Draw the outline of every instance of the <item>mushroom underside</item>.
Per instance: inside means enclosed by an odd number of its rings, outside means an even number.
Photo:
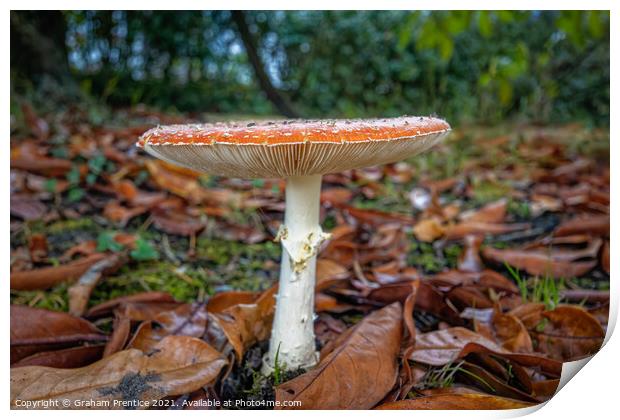
[[[424,152],[439,142],[448,133],[438,132],[419,136],[396,139],[334,143],[326,142],[312,142],[269,145],[247,144],[240,145],[223,143],[210,144],[149,144],[145,146],[148,152],[168,162],[202,172],[232,177],[247,178],[285,178],[293,176],[326,174],[394,162]]]

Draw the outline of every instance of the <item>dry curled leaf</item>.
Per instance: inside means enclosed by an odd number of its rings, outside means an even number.
[[[500,311],[496,311],[492,319],[492,324],[494,332],[499,344],[510,352],[517,353],[533,353],[533,345],[528,331],[522,322],[513,315],[501,313]]]
[[[318,291],[328,287],[337,281],[347,279],[349,276],[349,272],[347,268],[330,259],[324,258],[318,258],[316,266],[316,290]]]
[[[561,224],[556,229],[553,236],[566,236],[584,233],[595,236],[609,236],[610,228],[610,215],[585,215],[587,216],[578,217],[567,221]]]
[[[203,197],[204,193],[195,176],[190,176],[171,170],[170,166],[161,161],[151,160],[147,160],[145,165],[149,172],[153,181],[163,190],[168,191],[181,197],[193,200],[199,200]]]
[[[369,315],[337,339],[332,351],[323,358],[319,365],[302,375],[276,387],[276,401],[300,401],[302,409],[369,409],[379,402],[390,390],[395,383],[398,372],[398,355],[401,343],[402,327],[402,308],[400,303],[394,303]]]
[[[545,311],[541,314],[548,322],[539,323],[530,333],[536,338],[537,345],[536,350],[545,354],[554,359],[564,361],[576,360],[596,353],[602,345],[605,334],[604,330],[597,319],[581,307],[569,305],[561,305],[550,311]]]
[[[120,226],[124,226],[133,218],[146,212],[148,207],[140,206],[130,208],[122,206],[117,201],[110,201],[105,207],[103,211],[103,216],[112,222]]]
[[[441,290],[448,291],[454,287],[459,286],[475,286],[486,292],[491,289],[511,294],[516,294],[520,292],[515,284],[499,273],[491,270],[486,269],[480,272],[465,272],[457,270],[447,270],[432,276],[427,277],[427,281],[437,287]]]
[[[495,235],[526,230],[532,226],[528,223],[523,223],[501,224],[473,221],[468,220],[457,224],[448,226],[444,229],[446,239],[451,240],[461,239],[468,235]]]
[[[338,207],[342,209],[344,213],[359,223],[370,226],[377,226],[389,223],[396,223],[402,225],[413,225],[414,220],[411,216],[404,214],[392,213],[376,210],[355,208],[347,205],[339,205]]]
[[[345,204],[351,201],[353,196],[353,192],[348,188],[334,187],[332,188],[327,188],[322,190],[320,195],[320,199],[322,203],[328,203],[331,205]]]
[[[461,214],[461,220],[472,222],[495,223],[499,223],[503,222],[506,216],[507,205],[508,201],[505,199],[501,199],[497,201],[490,203],[479,209],[474,211]]]
[[[11,305],[10,312],[10,325],[11,364],[31,355],[43,351],[73,346],[82,342],[98,342],[105,341],[107,337],[104,333],[86,320],[62,312],[58,312],[18,305]]]
[[[560,257],[554,256],[553,250],[549,252],[505,249],[496,249],[487,247],[482,252],[483,257],[487,260],[499,265],[508,264],[515,268],[524,270],[530,274],[540,276],[545,276],[550,275],[558,278],[562,277],[567,278],[582,276],[592,270],[597,264],[597,260],[575,261],[565,261]]]
[[[115,309],[124,304],[129,303],[176,303],[175,299],[167,292],[153,291],[155,292],[145,292],[127,295],[112,299],[92,307],[86,312],[85,316],[89,318],[95,318],[111,314]]]
[[[610,245],[609,241],[605,241],[601,255],[601,265],[605,272],[608,274],[610,273]]]
[[[95,362],[103,357],[104,345],[86,345],[84,346],[74,347],[63,349],[36,353],[21,360],[11,365],[12,368],[16,367],[31,366],[43,366],[67,369],[82,367]]]
[[[207,304],[207,308],[208,312],[215,313],[223,312],[226,309],[237,304],[251,304],[258,298],[260,294],[256,292],[240,291],[224,291],[216,294],[210,298]]]
[[[47,211],[47,206],[37,199],[28,197],[20,197],[12,195],[10,199],[10,211],[11,215],[21,218],[26,221],[33,220],[37,220],[43,218]]]
[[[222,330],[237,355],[238,360],[242,360],[245,350],[250,346],[258,341],[267,339],[271,331],[275,301],[276,285],[262,293],[260,297],[254,302],[250,304],[238,304],[231,306],[219,313],[212,314],[213,318]]]
[[[205,222],[198,217],[195,217],[186,213],[177,211],[173,212],[171,211],[165,212],[159,210],[152,212],[151,216],[155,227],[161,231],[169,234],[186,236],[190,236],[194,235],[205,228]]]
[[[11,168],[15,168],[24,170],[46,176],[62,176],[71,170],[72,162],[69,160],[47,157],[45,148],[41,147],[33,142],[25,141],[15,147],[11,148]]]
[[[429,218],[423,220],[419,222],[414,226],[413,231],[416,237],[420,241],[427,242],[431,242],[443,236],[445,232],[445,229],[437,218]]]
[[[529,407],[536,404],[530,403],[526,403],[518,400],[485,394],[480,394],[468,393],[466,394],[439,394],[427,396],[387,403],[375,408],[379,410],[497,410],[516,409]]]
[[[79,403],[85,401],[108,402],[110,409],[126,408],[122,406],[114,406],[115,403],[127,403],[129,408],[147,408],[136,404],[148,402],[172,395],[178,395],[191,392],[213,382],[227,362],[223,356],[202,340],[190,337],[172,336],[164,338],[148,355],[137,349],[125,350],[87,366],[75,369],[60,369],[47,367],[31,366],[11,369],[11,382],[10,399],[12,408],[21,408],[16,405],[16,400],[42,400],[57,401],[60,408],[80,408]]]
[[[504,357],[525,366],[534,367],[539,367],[549,374],[559,376],[561,371],[562,363],[536,354],[520,353],[511,353],[491,340],[463,327],[453,327],[417,335],[414,351],[409,356],[410,360],[434,366],[443,366],[467,355],[474,352],[486,353]]]
[[[79,259],[64,265],[43,268],[26,271],[16,272],[11,272],[10,285],[11,289],[20,290],[29,290],[46,289],[64,282],[71,282],[77,280],[81,276],[93,265],[102,259],[106,258],[106,254],[98,253]]]
[[[494,342],[470,330],[460,327],[454,327],[446,329],[434,331],[427,333],[417,335],[414,350],[409,356],[410,360],[435,366],[443,366],[457,359],[467,344],[472,343],[476,343],[498,353],[506,351]]]
[[[80,276],[79,280],[69,288],[68,292],[69,298],[69,311],[72,315],[79,316],[83,315],[86,310],[91,294],[104,274],[108,274],[120,268],[126,261],[126,256],[122,254],[113,254],[91,265],[86,272]]]
[[[417,287],[416,298],[415,304],[418,309],[432,313],[434,315],[455,325],[462,325],[462,320],[453,306],[448,304],[442,293],[426,281],[421,281]],[[407,281],[384,285],[373,289],[362,302],[387,304],[398,301],[404,303],[411,292],[412,286],[416,281]]]
[[[167,336],[178,336],[201,337],[204,335],[207,324],[207,315],[206,304],[198,302],[191,304],[183,304],[172,310],[161,312],[152,319],[144,321],[138,328],[135,334],[128,345],[129,348],[136,348],[148,352],[157,347],[158,343]],[[130,318],[129,314],[125,315]]]

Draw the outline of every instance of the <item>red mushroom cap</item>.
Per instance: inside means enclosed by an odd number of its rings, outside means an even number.
[[[295,175],[321,174],[393,162],[424,151],[440,140],[450,129],[449,124],[443,120],[431,117],[401,117],[386,119],[323,120],[304,120],[175,125],[156,127],[143,134],[137,144],[155,156],[185,167],[213,174],[247,178],[285,177]]]

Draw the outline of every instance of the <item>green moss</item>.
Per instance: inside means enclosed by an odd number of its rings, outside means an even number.
[[[324,231],[329,232],[334,229],[337,225],[337,221],[335,217],[332,215],[327,215],[324,220],[322,224]]]
[[[188,267],[179,267],[167,262],[156,261],[129,265],[122,268],[119,273],[106,279],[96,287],[91,297],[90,304],[94,305],[110,299],[140,292],[153,291],[162,291],[170,293],[174,298],[180,301],[187,301],[204,300],[206,296],[213,293],[213,288],[203,270],[195,269]]]
[[[89,302],[90,306],[118,297],[146,291],[167,291],[178,301],[190,301],[203,300],[220,288],[257,291],[266,289],[276,281],[281,251],[279,244],[272,242],[248,245],[237,242],[202,238],[197,241],[196,257],[180,265],[160,260],[138,262],[133,259],[117,272],[101,281],[94,290]],[[11,291],[11,303],[20,304],[61,311],[66,311],[68,307],[67,285],[59,285],[47,291]],[[177,238],[171,245],[174,254],[186,252],[188,244],[186,239]],[[90,224],[79,223],[80,228]],[[160,237],[156,234],[143,236]]]
[[[473,182],[473,194],[472,201],[475,206],[480,206],[500,199],[509,196],[512,190],[511,186],[504,182],[482,180],[484,181]]]
[[[520,219],[528,219],[531,217],[530,206],[527,201],[517,201],[513,199],[508,201],[507,210],[508,213],[515,216]]]
[[[230,241],[202,238],[197,241],[195,257],[180,266],[166,261],[147,261],[138,263],[134,262],[124,267],[115,275],[108,278],[96,288],[91,299],[92,305],[112,298],[145,291],[167,291],[178,300],[183,301],[203,300],[220,288],[260,291],[268,287],[276,280],[280,253],[279,245],[272,242],[248,245]],[[173,244],[173,252],[187,248],[187,240],[183,239]]]
[[[457,244],[452,244],[445,247],[443,251],[446,259],[447,265],[451,268],[456,268],[458,264],[458,258],[462,252],[463,248]]]
[[[87,217],[83,217],[78,219],[71,219],[58,221],[51,224],[47,226],[46,230],[47,234],[52,235],[60,234],[69,231],[98,231],[100,228],[94,221],[92,218]]]
[[[60,284],[47,291],[17,291],[11,290],[10,299],[11,304],[22,305],[57,311],[68,311],[68,291],[69,285],[65,284]]]
[[[269,241],[258,244],[242,244],[237,242],[214,239],[200,239],[197,244],[196,255],[198,261],[206,269],[216,274],[215,282],[219,285],[225,285],[229,288],[254,291],[263,290],[268,287],[276,281],[281,252],[280,244]]]
[[[418,242],[414,239],[410,240],[410,245],[407,257],[408,264],[422,270],[423,271],[432,273],[440,271],[444,265],[444,261],[436,255],[432,245],[424,242]]]

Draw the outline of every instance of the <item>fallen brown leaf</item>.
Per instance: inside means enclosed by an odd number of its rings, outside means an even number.
[[[558,278],[562,277],[567,278],[582,276],[590,271],[597,265],[597,261],[565,261],[554,255],[553,251],[548,252],[534,251],[503,249],[496,249],[488,247],[483,249],[482,254],[484,258],[496,264],[502,265],[508,263],[513,267],[527,271],[531,275],[543,276],[550,275]]]
[[[95,362],[103,357],[104,345],[85,345],[87,346],[74,347],[63,349],[36,353],[21,360],[11,365],[11,368],[27,366],[43,366],[67,369],[82,367]]]
[[[610,273],[610,245],[609,241],[605,241],[601,255],[601,265],[604,271],[608,274]]]
[[[331,205],[345,204],[349,202],[353,196],[353,192],[348,188],[340,188],[334,187],[332,188],[326,188],[321,191],[320,199],[322,203],[328,203]]]
[[[81,342],[99,342],[104,341],[108,338],[103,332],[87,321],[62,312],[58,312],[18,305],[11,305],[10,312],[10,329],[11,363],[14,363],[26,357],[39,352],[54,349],[73,346]]]
[[[429,218],[420,221],[414,226],[413,231],[416,237],[420,241],[427,242],[431,242],[443,236],[445,232],[445,229],[437,218]]]
[[[446,298],[457,307],[461,310],[468,308],[489,308],[493,307],[493,303],[488,296],[479,289],[481,288],[470,286],[460,286],[452,289],[446,294]]]
[[[47,157],[44,149],[32,142],[25,141],[20,143],[19,145],[11,149],[11,158],[10,162],[11,168],[21,169],[27,171],[32,172],[46,176],[63,176],[72,169],[72,162],[69,160]]]
[[[501,379],[497,376],[479,365],[466,361],[460,365],[463,369],[463,371],[459,371],[456,376],[458,381],[475,386],[486,391],[490,391],[501,397],[505,397],[532,403],[539,402],[529,393],[508,383],[508,379]],[[469,374],[462,373],[466,370]],[[504,369],[499,365],[502,371]],[[487,359],[490,361],[493,359]]]
[[[143,191],[137,188],[131,180],[123,180],[113,184],[113,187],[119,197],[128,202],[135,207],[142,207],[149,208],[164,200],[166,198],[166,194],[161,192],[149,192]]]
[[[202,303],[194,303],[192,304],[183,304],[172,310],[159,313],[151,320],[144,321],[139,327],[127,347],[139,349],[145,352],[149,352],[156,348],[163,339],[168,336],[178,336],[201,337],[204,335],[207,323],[207,317],[206,304]]]
[[[346,205],[336,206],[344,211],[343,212],[359,223],[371,226],[377,226],[389,223],[397,223],[403,225],[413,225],[414,221],[412,217],[406,214],[392,213],[377,210],[365,209],[361,209]]]
[[[226,309],[237,304],[251,304],[259,297],[260,293],[244,291],[224,291],[216,294],[210,298],[207,304],[207,308],[208,312],[215,313],[223,312]]]
[[[152,353],[147,354],[135,349],[129,349],[115,354],[91,365],[75,369],[60,369],[47,367],[31,366],[11,369],[11,384],[10,399],[12,407],[17,408],[16,400],[40,400],[57,401],[62,408],[80,408],[79,403],[85,401],[108,402],[110,408],[125,408],[121,406],[114,406],[114,401],[129,404],[129,408],[148,408],[148,406],[137,406],[171,395],[178,395],[194,391],[214,381],[221,370],[227,363],[223,356],[206,343],[193,337],[171,336],[159,342]],[[68,407],[59,403],[70,402]]]
[[[316,268],[316,290],[319,291],[330,286],[335,282],[349,278],[349,270],[345,267],[330,259],[324,258],[318,258]]]
[[[28,247],[31,259],[34,262],[39,262],[43,261],[46,257],[48,252],[48,245],[46,237],[42,234],[33,234],[28,241]]]
[[[601,304],[608,303],[610,299],[610,292],[603,290],[581,289],[566,289],[559,291],[560,298],[566,301],[570,302],[592,304]]]
[[[233,241],[237,241],[248,244],[254,244],[263,242],[267,239],[267,235],[264,231],[261,226],[253,225],[242,225],[225,222],[220,222],[222,239]]]
[[[155,211],[151,213],[154,226],[161,231],[169,234],[187,236],[191,236],[204,229],[205,223],[200,218],[189,215],[185,213],[175,212],[170,211],[166,212],[162,211]]]
[[[315,295],[315,312],[319,313],[322,312],[340,313],[356,309],[356,306],[340,302],[337,298],[323,293],[317,292]]]
[[[432,331],[424,334],[418,334],[413,352],[409,355],[409,359],[418,362],[433,366],[442,366],[452,362],[461,356],[461,352],[468,343],[476,343],[498,353],[506,352],[506,350],[492,341],[470,330],[460,327],[453,327],[443,330]]]
[[[479,209],[471,212],[463,213],[460,220],[472,222],[495,223],[500,223],[504,221],[506,215],[507,205],[507,199],[501,199],[497,201],[490,203]]]
[[[21,110],[24,116],[24,118],[32,135],[34,135],[37,139],[42,140],[47,140],[49,136],[50,132],[49,125],[45,120],[38,115],[30,103],[24,102],[21,106]]]
[[[220,327],[231,345],[234,349],[237,356],[237,360],[241,361],[246,348],[259,341],[268,338],[271,331],[271,327],[275,303],[275,293],[277,293],[277,284],[261,294],[261,295],[253,304],[237,304],[230,307],[219,313],[213,314],[213,318]]]
[[[64,282],[71,282],[76,280],[86,272],[92,265],[105,258],[107,254],[99,253],[79,259],[67,264],[58,266],[36,269],[28,271],[14,272],[11,273],[10,284],[11,289],[18,290],[31,290],[46,289]]]
[[[533,346],[532,341],[527,329],[519,319],[513,315],[501,313],[502,312],[496,310],[492,319],[492,326],[497,340],[499,344],[510,352],[517,353],[533,353]]]
[[[609,236],[610,230],[610,215],[589,215],[587,216],[579,217],[566,221],[556,228],[553,236],[566,236],[584,233],[595,236],[601,236],[599,235]]]
[[[494,235],[525,230],[532,226],[528,223],[499,224],[474,221],[463,221],[463,222],[445,227],[445,235],[446,239],[453,240],[459,239],[471,234],[482,235]]]
[[[460,327],[454,327],[442,330],[438,330],[423,334],[417,334],[415,348],[409,357],[410,360],[434,366],[443,366],[467,355],[473,352],[489,353],[504,357],[526,366],[537,366],[549,373],[559,376],[561,371],[561,363],[535,354],[515,353],[510,352],[488,339],[470,330]]]
[[[199,202],[204,198],[204,191],[194,176],[188,176],[172,170],[163,161],[150,160],[146,160],[145,165],[149,172],[153,181],[163,190],[168,191],[183,198]]]
[[[301,401],[301,409],[369,409],[379,402],[390,390],[395,383],[398,372],[398,355],[401,343],[402,327],[402,306],[398,303],[394,303],[369,315],[341,336],[331,352],[322,359],[318,366],[306,373],[276,387],[276,401]]]
[[[442,293],[440,292],[429,283],[425,281],[421,281],[417,287],[416,298],[416,308],[430,313],[455,325],[462,325],[463,322],[458,313],[451,305],[448,305]],[[380,287],[372,289],[363,301],[372,304],[380,303],[385,305],[395,302],[399,302],[404,303],[411,292],[414,281],[406,281],[384,285]]]
[[[485,291],[493,290],[506,292],[512,294],[516,294],[520,292],[515,284],[501,274],[491,270],[486,269],[478,273],[458,271],[459,270],[449,270],[427,277],[425,280],[442,290],[448,291],[454,287],[459,286],[466,286],[471,285],[476,286]]]
[[[176,303],[175,299],[167,292],[161,292],[158,291],[154,292],[145,292],[122,296],[102,303],[91,308],[86,312],[85,317],[94,318],[111,314],[116,308],[123,304],[130,303]]]
[[[140,206],[131,208],[125,207],[121,205],[116,201],[112,201],[105,205],[103,212],[103,216],[112,222],[117,224],[122,227],[126,225],[131,219],[146,212],[148,207]]]
[[[123,254],[113,254],[103,259],[98,261],[89,267],[87,271],[80,276],[79,280],[68,289],[69,301],[69,311],[72,315],[79,316],[83,315],[86,310],[91,294],[100,280],[105,274],[109,274],[117,270],[127,261],[127,257]]]
[[[10,211],[11,215],[22,218],[25,221],[41,219],[47,213],[47,207],[40,201],[34,198],[26,197],[22,197],[11,195],[10,200]]]
[[[606,333],[597,319],[581,307],[568,305],[560,305],[556,309],[543,312],[542,316],[550,321],[542,327],[538,326],[531,333],[538,343],[537,350],[556,360],[568,361],[575,360],[594,354],[600,349]]]

